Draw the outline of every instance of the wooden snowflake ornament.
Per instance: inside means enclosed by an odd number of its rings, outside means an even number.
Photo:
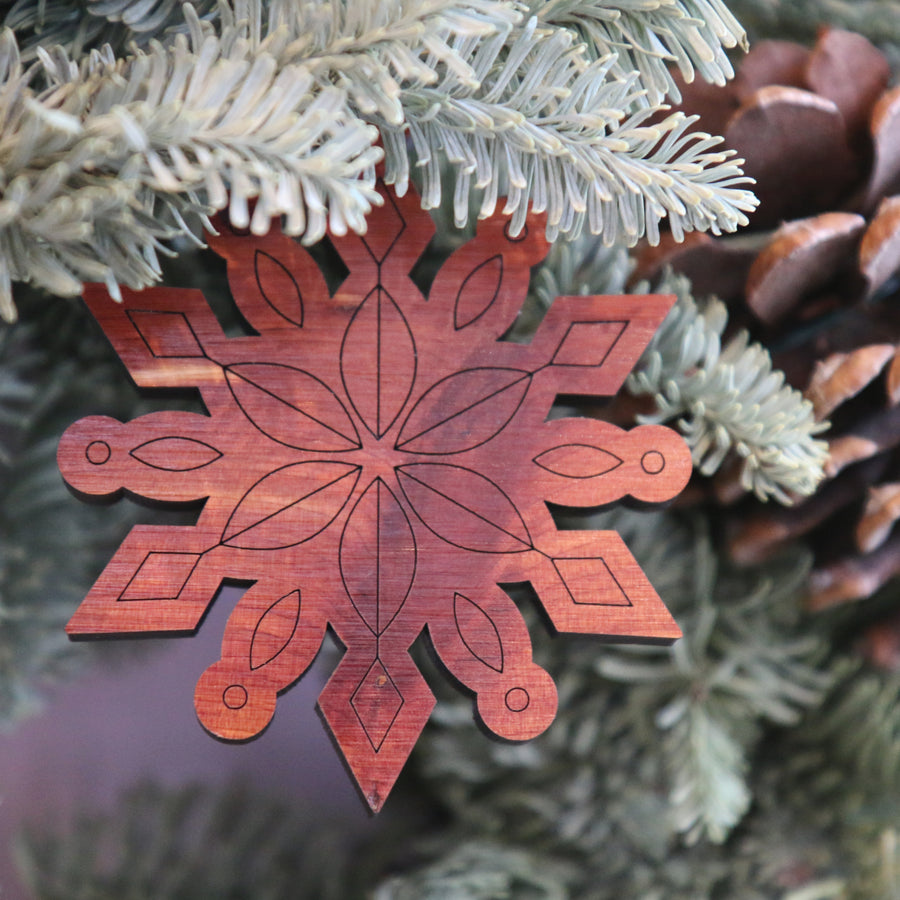
[[[210,733],[236,741],[259,735],[274,714],[277,695],[299,678],[315,658],[329,624],[347,650],[319,698],[321,709],[371,809],[380,809],[432,710],[435,699],[407,651],[424,628],[449,672],[476,694],[478,715],[500,737],[521,741],[541,733],[554,718],[558,699],[550,676],[533,662],[526,623],[500,584],[530,581],[557,630],[603,635],[619,640],[671,642],[680,631],[616,532],[558,531],[545,503],[592,507],[630,495],[648,503],[668,500],[683,488],[691,471],[690,455],[682,439],[664,426],[642,426],[626,432],[599,420],[546,418],[557,394],[613,395],[669,309],[673,298],[660,296],[560,297],[528,345],[501,341],[526,295],[531,269],[548,251],[540,222],[532,218],[523,234],[509,236],[504,219],[491,219],[440,268],[426,301],[408,275],[435,231],[413,194],[400,199],[382,187],[384,205],[370,217],[368,234],[331,239],[350,272],[333,297],[308,251],[276,229],[260,238],[223,231],[210,245],[227,260],[231,292],[256,335],[227,338],[199,291],[165,288],[128,293],[118,304],[96,285],[84,297],[139,387],[198,387],[209,414],[158,411],[125,424],[107,417],[86,417],[68,428],[59,446],[58,463],[68,484],[89,495],[110,495],[122,490],[163,502],[206,501],[194,527],[138,526],[131,531],[67,626],[70,635],[190,632],[196,628],[224,578],[253,581],[228,620],[220,658],[201,677],[195,692],[196,713]]]

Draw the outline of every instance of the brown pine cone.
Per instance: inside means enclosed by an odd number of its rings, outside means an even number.
[[[748,327],[769,349],[792,385],[806,392],[821,419],[830,419],[828,476],[814,496],[789,508],[770,508],[741,499],[729,519],[731,549],[737,560],[762,560],[788,538],[808,536],[816,551],[816,569],[811,580],[811,604],[816,608],[865,597],[900,572],[900,460],[900,224],[900,87],[889,88],[890,69],[883,55],[862,36],[834,29],[823,31],[813,49],[782,41],[761,42],[748,54],[734,81],[722,89],[699,82],[683,87],[682,110],[701,115],[700,128],[719,135],[746,160],[745,171],[756,178],[760,206],[747,231],[730,239],[692,233],[682,245],[665,236],[659,246],[642,250],[634,278],[653,280],[668,265],[692,278],[695,295],[715,294],[729,304],[732,321]],[[735,478],[724,471],[713,485],[720,503],[738,503]]]

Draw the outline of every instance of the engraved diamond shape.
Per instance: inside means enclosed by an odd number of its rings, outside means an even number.
[[[385,202],[379,212],[378,227],[374,228],[370,226],[366,233],[360,237],[371,254],[376,263],[382,264],[406,228],[406,222],[398,209],[391,192],[381,192]]]
[[[350,702],[374,750],[378,752],[404,703],[403,698],[392,680],[380,660],[376,659],[370,667],[351,698]]]

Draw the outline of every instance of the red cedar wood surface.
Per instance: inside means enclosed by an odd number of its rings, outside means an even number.
[[[237,234],[226,226],[209,243],[227,262],[231,291],[253,334],[227,338],[199,291],[168,288],[125,293],[120,305],[100,286],[89,287],[84,297],[139,387],[197,386],[209,415],[176,411],[150,413],[126,423],[95,415],[72,424],[59,444],[59,466],[69,484],[86,495],[132,494],[165,502],[205,501],[194,526],[138,526],[128,535],[68,625],[70,635],[192,632],[225,578],[252,582],[228,620],[220,660],[203,673],[195,692],[196,713],[208,731],[228,741],[253,738],[270,723],[278,694],[295,682],[312,662],[330,625],[346,650],[320,698],[320,708],[371,809],[380,809],[433,708],[434,698],[408,651],[423,629],[449,672],[476,695],[478,716],[497,736],[520,741],[542,732],[556,715],[557,693],[549,674],[533,662],[530,637],[516,605],[498,585],[529,581],[558,631],[591,633],[617,640],[672,642],[679,629],[616,532],[557,530],[546,503],[592,507],[629,495],[647,503],[669,500],[683,488],[692,470],[688,449],[674,431],[645,425],[628,432],[593,418],[546,418],[557,394],[613,395],[674,302],[669,296],[561,297],[554,303],[529,344],[502,341],[526,295],[531,269],[549,250],[538,216],[516,237],[500,216],[480,223],[476,237],[451,254],[424,297],[408,275],[435,231],[413,194],[401,199],[382,186],[384,205],[373,213],[367,235],[331,238],[350,273],[332,297],[309,252],[275,228],[263,237]]]

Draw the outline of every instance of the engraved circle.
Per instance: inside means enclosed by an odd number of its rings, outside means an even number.
[[[85,455],[88,461],[94,465],[102,465],[108,461],[111,455],[111,448],[105,441],[97,440],[90,443],[85,450]]]
[[[226,707],[233,710],[238,710],[244,707],[248,700],[248,695],[246,690],[241,684],[232,684],[225,689],[223,693],[223,702]]]
[[[528,693],[524,688],[519,687],[515,687],[506,692],[505,698],[505,702],[508,709],[513,712],[522,712],[530,705],[530,697]]]
[[[665,467],[665,458],[659,451],[653,450],[645,452],[641,459],[641,465],[643,469],[647,474],[654,475],[661,473]]]

